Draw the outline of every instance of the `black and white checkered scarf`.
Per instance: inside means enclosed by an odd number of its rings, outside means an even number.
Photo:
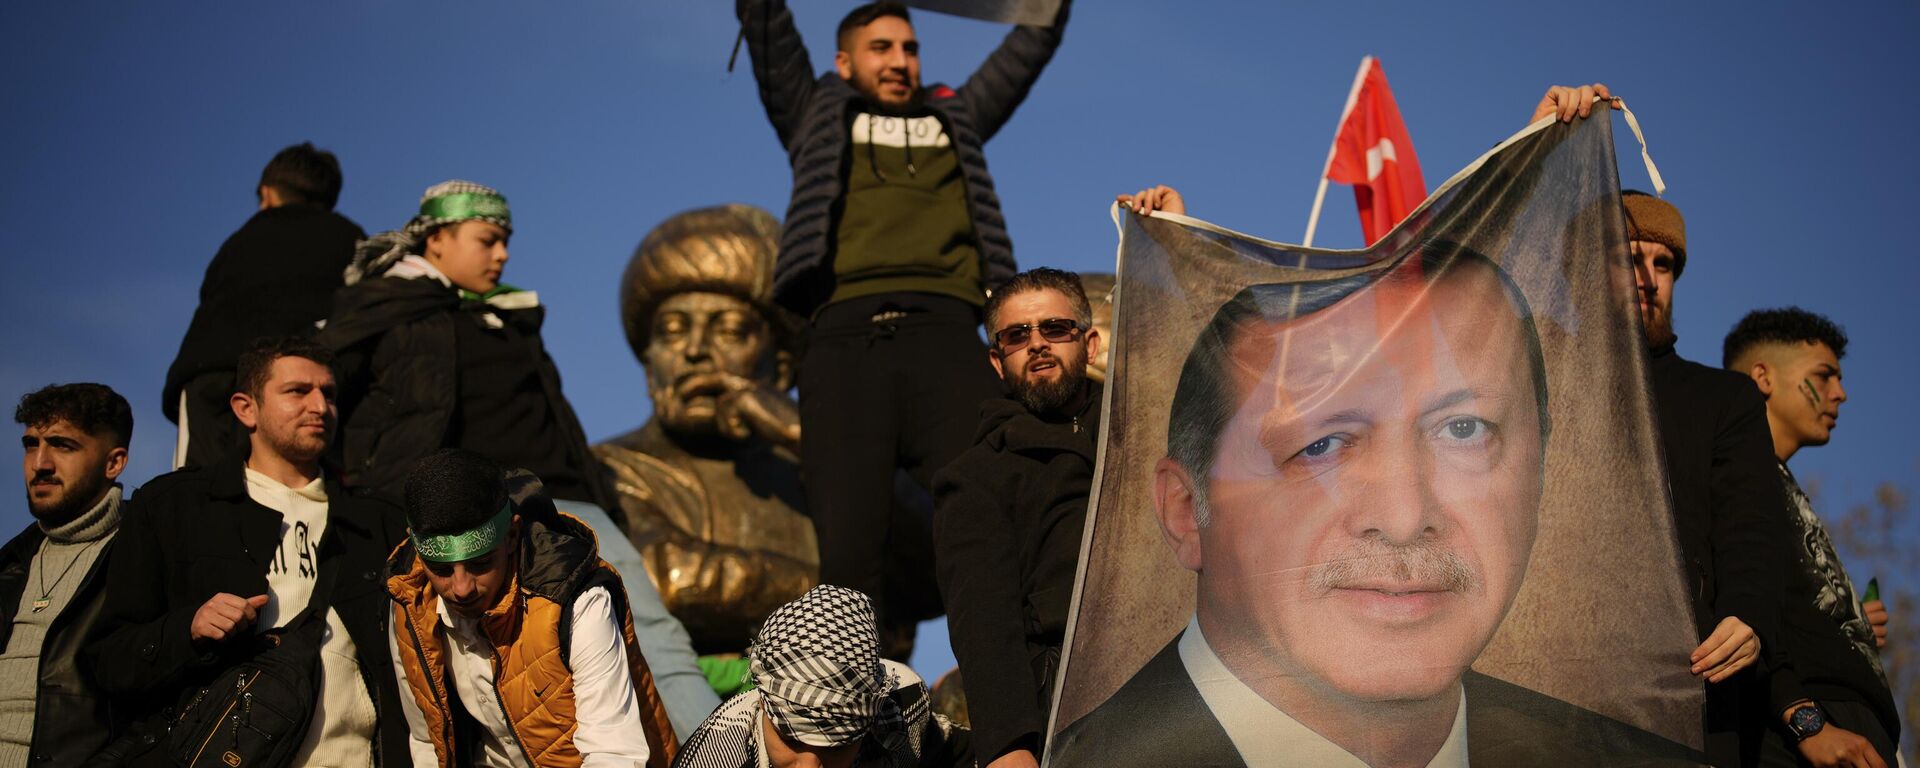
[[[441,225],[467,220],[489,221],[511,230],[511,220],[488,216],[482,216],[456,219],[435,217],[421,212],[400,229],[382,232],[357,242],[354,256],[344,272],[344,284],[352,285],[368,278],[381,276],[407,256],[422,254],[422,238],[431,230]],[[473,182],[461,180],[449,180],[429,187],[422,195],[421,204],[423,208],[433,199],[453,194],[476,193],[503,197],[496,189]]]
[[[764,697],[768,717],[780,732],[793,740],[820,747],[841,746],[873,733],[884,738],[902,733],[901,713],[889,696],[897,682],[879,661],[877,623],[870,599],[856,590],[822,584],[770,614],[748,654],[750,676]]]

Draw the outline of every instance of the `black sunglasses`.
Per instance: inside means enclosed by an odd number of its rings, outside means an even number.
[[[1066,343],[1076,341],[1087,326],[1075,320],[1062,318],[1051,318],[1032,324],[1016,324],[997,331],[993,335],[994,344],[1003,354],[1018,351],[1030,342],[1032,334],[1037,330],[1041,337],[1051,343]]]

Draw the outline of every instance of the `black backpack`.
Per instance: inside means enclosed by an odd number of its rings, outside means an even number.
[[[168,731],[166,751],[174,764],[193,768],[284,768],[290,766],[308,731],[322,683],[320,652],[327,634],[328,595],[332,573],[328,571],[317,581],[308,608],[284,627],[261,635],[258,640],[264,647],[246,659],[230,667],[186,700]]]

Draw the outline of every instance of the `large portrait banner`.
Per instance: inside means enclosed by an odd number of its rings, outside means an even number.
[[[1660,458],[1608,119],[1540,123],[1503,142],[1439,188],[1406,222],[1366,251],[1315,250],[1254,238],[1181,216],[1114,213],[1120,236],[1115,322],[1101,453],[1045,763],[1049,766],[1598,766],[1699,764],[1701,685],[1687,673],[1695,634]]]

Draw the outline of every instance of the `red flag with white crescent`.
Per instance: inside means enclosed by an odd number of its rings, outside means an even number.
[[[1353,186],[1365,240],[1370,245],[1385,235],[1426,198],[1427,192],[1412,142],[1377,58],[1365,57],[1342,118],[1325,178]]]

